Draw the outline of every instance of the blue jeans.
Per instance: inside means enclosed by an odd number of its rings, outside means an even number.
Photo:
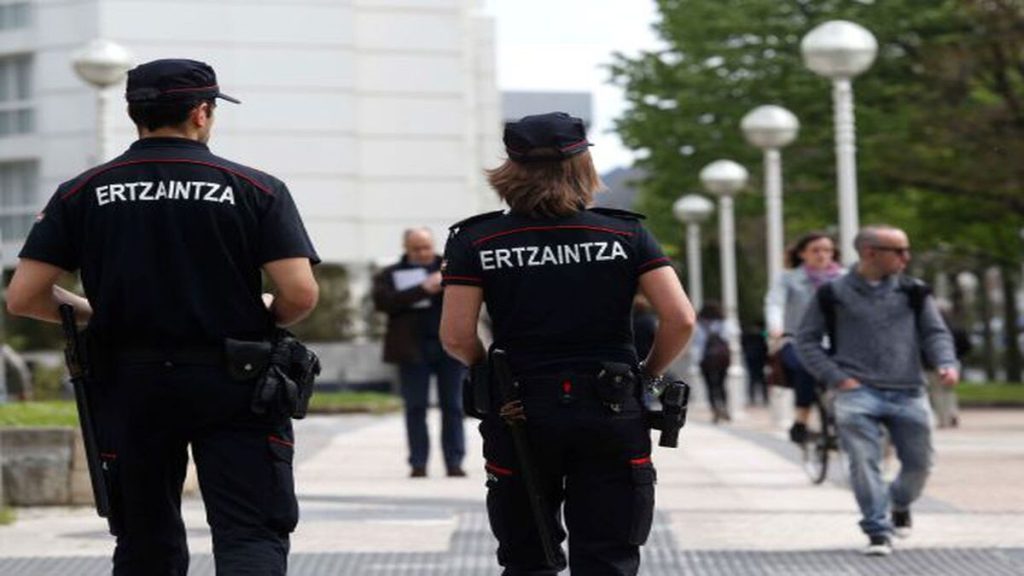
[[[463,365],[446,354],[438,341],[423,342],[423,361],[419,363],[404,363],[399,366],[401,390],[404,402],[405,419],[409,454],[408,462],[413,468],[425,467],[429,456],[430,443],[426,419],[431,375],[437,375],[438,399],[442,415],[442,450],[447,468],[460,467],[465,454],[465,441],[463,425],[462,386],[465,370]]]
[[[927,396],[922,388],[903,390],[884,390],[862,384],[858,389],[836,392],[835,410],[840,442],[849,459],[851,484],[862,515],[860,527],[867,535],[889,535],[893,529],[889,516],[890,508],[905,511],[921,494],[933,463],[933,449],[931,441],[931,414]],[[881,473],[883,435],[882,426],[887,428],[901,466],[899,474],[890,486],[886,486]]]
[[[787,342],[780,351],[786,381],[793,388],[795,395],[795,406],[799,408],[808,408],[812,406],[817,396],[817,380],[804,367],[796,351],[796,346],[791,342]]]

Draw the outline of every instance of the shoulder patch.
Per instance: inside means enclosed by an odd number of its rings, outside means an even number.
[[[505,212],[503,209],[494,211],[478,214],[457,222],[449,227],[450,231],[454,232],[462,228],[503,215]]]
[[[626,220],[642,220],[646,219],[646,216],[642,214],[628,210],[604,207],[591,207],[587,210],[605,215]]]

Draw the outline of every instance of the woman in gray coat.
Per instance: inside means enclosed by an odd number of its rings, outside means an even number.
[[[794,423],[790,430],[790,438],[793,442],[801,444],[806,440],[806,425],[815,396],[815,380],[802,365],[791,340],[797,329],[804,312],[819,287],[842,274],[844,270],[836,261],[836,251],[832,239],[823,232],[810,232],[801,237],[787,252],[789,269],[780,274],[765,298],[765,312],[766,324],[773,349],[778,350],[785,374],[785,380],[794,388],[796,409]]]

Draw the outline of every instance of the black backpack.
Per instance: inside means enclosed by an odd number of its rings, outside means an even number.
[[[837,301],[832,283],[830,282],[821,286],[818,290],[819,298],[818,303],[825,320],[826,332],[828,343],[826,350],[830,356],[836,349],[836,305]],[[921,313],[926,299],[932,292],[929,285],[918,279],[901,275],[897,291],[905,292],[908,296],[908,303],[914,313],[915,323],[919,322]]]
[[[731,358],[728,341],[718,333],[708,330],[708,336],[700,363],[701,370],[714,371],[727,369],[730,364]]]

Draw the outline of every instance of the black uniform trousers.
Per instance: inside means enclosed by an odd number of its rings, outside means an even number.
[[[290,534],[299,519],[292,470],[294,443],[290,419],[273,421],[250,413],[253,383],[230,380],[224,367],[208,365],[174,365],[168,361],[117,365],[108,381],[100,384],[95,403],[98,407],[100,444],[112,494],[112,527],[117,539],[113,562],[113,576],[186,576],[189,558],[180,505],[188,458],[186,448],[191,445],[212,538],[216,569],[220,576],[282,576],[286,573]]]
[[[487,504],[491,528],[499,543],[497,555],[505,576],[554,575],[565,568],[566,562],[560,544],[567,537],[561,521],[563,505],[568,538],[569,566],[573,574],[588,576],[637,575],[640,566],[639,546],[646,541],[653,520],[655,471],[650,456],[650,432],[637,399],[630,397],[618,413],[601,403],[594,392],[595,379],[591,376],[565,376],[519,379],[527,418],[526,427],[546,500],[546,519],[558,544],[559,566],[547,569],[513,444],[507,425],[494,412],[481,423],[488,480]]]

